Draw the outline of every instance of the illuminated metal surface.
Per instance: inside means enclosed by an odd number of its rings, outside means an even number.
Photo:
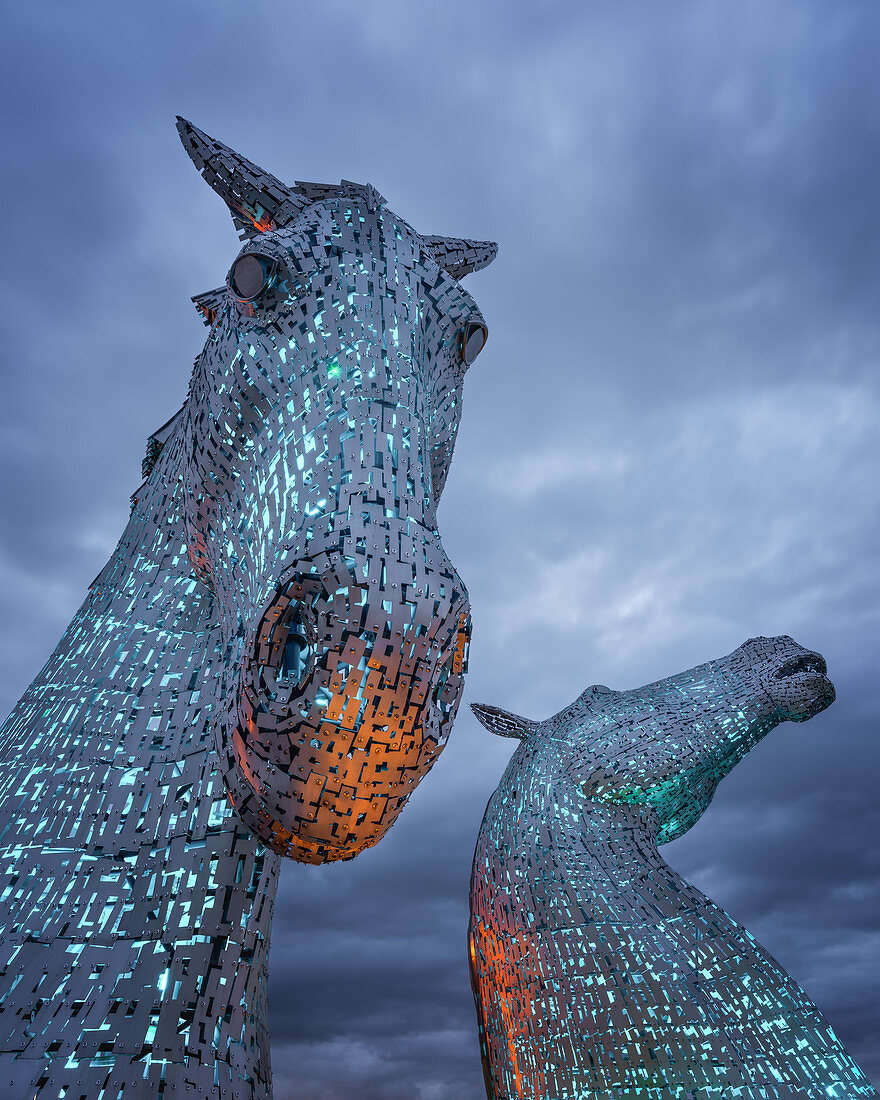
[[[568,707],[544,722],[532,722],[492,707],[473,706],[478,717],[493,733],[522,739],[489,805],[478,838],[471,885],[470,951],[487,1088],[493,1100],[620,1100],[639,1097],[663,1100],[790,1100],[794,1097],[851,1100],[877,1095],[813,1003],[746,930],[671,869],[659,855],[658,844],[680,837],[702,816],[719,782],[777,723],[808,720],[835,698],[822,658],[783,638],[754,638],[728,656],[639,689],[621,692],[593,685]]]
[[[0,731],[0,1096],[53,1100],[115,1100],[180,1095],[264,1099],[272,1094],[266,1028],[266,973],[269,933],[280,855],[311,863],[350,858],[382,837],[445,743],[461,692],[469,631],[468,595],[440,545],[434,516],[457,434],[466,349],[483,318],[457,279],[493,258],[493,244],[417,235],[368,184],[286,186],[181,120],[180,135],[197,166],[228,204],[247,241],[226,286],[195,299],[211,330],[182,411],[151,438],[129,525],[55,651]]]

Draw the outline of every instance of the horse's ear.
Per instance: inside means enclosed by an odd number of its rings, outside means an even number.
[[[251,238],[261,233],[287,224],[307,205],[309,200],[220,142],[215,140],[188,121],[177,116],[177,129],[184,147],[191,159],[208,184],[227,203],[241,238]]]
[[[191,299],[207,327],[213,324],[217,313],[227,299],[228,292],[226,285],[197,295]]]
[[[441,236],[423,236],[422,241],[425,249],[447,273],[457,279],[487,266],[497,257],[498,245],[493,241],[479,241]]]
[[[471,703],[471,709],[480,722],[491,732],[499,736],[521,739],[537,730],[539,722],[527,719],[502,709],[488,705]]]

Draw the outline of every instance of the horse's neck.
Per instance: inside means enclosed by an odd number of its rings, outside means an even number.
[[[134,771],[154,772],[171,759],[186,768],[186,755],[208,747],[213,686],[212,673],[224,655],[218,652],[211,597],[189,572],[182,533],[179,483],[174,475],[175,455],[170,452],[143,490],[118,545],[50,657],[0,730],[0,758],[4,769],[36,768],[41,779],[29,793],[49,792],[55,777],[93,774],[97,766],[108,769],[105,779],[113,787],[124,771],[124,785],[131,786]]]
[[[189,573],[182,532],[176,463],[179,443],[172,439],[144,490],[115,552],[50,658],[0,731],[0,853],[4,875],[0,929],[0,1003],[6,1023],[0,1049],[16,1056],[9,1081],[42,1097],[70,1080],[83,1082],[87,1096],[116,1097],[115,1080],[130,1088],[135,1058],[144,1096],[157,1096],[162,1080],[224,1096],[268,1096],[265,985],[269,925],[278,869],[277,857],[264,853],[233,817],[213,764],[212,721],[219,670],[235,656],[221,648],[210,597]]]
[[[656,841],[656,817],[649,806],[606,805],[583,797],[572,780],[548,765],[539,750],[530,759],[528,746],[521,746],[488,806],[478,841],[472,885],[472,912],[511,932],[570,927],[574,924],[610,919],[616,922],[636,920],[646,876],[652,876],[652,888],[678,904],[685,896],[691,910],[711,902],[672,871],[660,855]]]

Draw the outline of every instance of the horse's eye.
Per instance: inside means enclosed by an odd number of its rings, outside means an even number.
[[[466,366],[470,366],[485,345],[488,335],[488,331],[484,325],[476,323],[468,323],[460,332],[460,352]]]
[[[261,294],[270,284],[277,262],[271,257],[256,253],[248,253],[236,260],[229,273],[228,284],[231,291],[236,298],[243,302],[251,301]]]

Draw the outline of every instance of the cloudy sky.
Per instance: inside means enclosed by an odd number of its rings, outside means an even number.
[[[46,657],[123,530],[147,435],[178,407],[205,334],[188,298],[221,282],[238,246],[226,209],[199,178],[179,145],[172,118],[179,112],[284,179],[371,181],[417,230],[499,240],[499,260],[467,281],[489,323],[491,339],[468,379],[458,447],[439,517],[445,545],[471,592],[476,627],[466,697],[543,718],[595,681],[628,689],[727,652],[751,635],[786,633],[826,654],[839,701],[810,724],[778,728],[725,782],[699,826],[665,851],[673,865],[750,928],[806,989],[880,1084],[877,690],[880,290],[880,7],[868,0],[696,0],[689,2],[334,0],[320,4],[169,0],[144,4],[44,2],[6,6],[3,66],[3,398],[0,404],[0,703],[8,711]],[[468,872],[479,818],[512,747],[487,735],[464,707],[446,752],[385,841],[349,865],[286,868],[278,901],[272,960],[272,1031],[277,1100],[479,1100],[483,1095],[465,958]]]

